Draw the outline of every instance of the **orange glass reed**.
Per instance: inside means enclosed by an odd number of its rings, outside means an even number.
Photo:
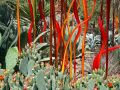
[[[21,53],[20,38],[20,32],[21,34],[20,27],[20,13],[19,8],[20,2],[21,1],[17,0],[17,15],[16,13],[17,17],[17,23],[18,35],[18,45],[19,57]]]
[[[85,24],[85,26],[83,35],[82,48],[82,63],[81,61],[82,68],[81,66],[82,70],[82,78],[84,75],[84,68],[85,54],[85,46],[86,34],[88,30],[88,20]],[[83,6],[84,15],[84,19],[85,21],[88,17],[87,4],[87,0],[82,0],[83,5],[82,3]]]

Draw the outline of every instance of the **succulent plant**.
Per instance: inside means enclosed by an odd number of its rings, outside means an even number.
[[[30,48],[29,50],[27,46],[26,45],[26,49],[23,49],[21,56],[22,57],[16,58],[17,53],[16,47],[10,48],[8,54],[12,55],[13,54],[12,61],[14,61],[6,64],[8,64],[7,66],[8,70],[2,69],[0,69],[0,89],[5,90],[107,90],[111,89],[118,90],[120,89],[120,80],[119,75],[115,75],[108,77],[109,78],[105,80],[104,78],[104,74],[105,74],[103,69],[99,69],[95,71],[94,71],[90,74],[87,75],[83,78],[78,78],[75,82],[74,79],[71,80],[69,75],[67,71],[65,71],[64,75],[60,70],[56,70],[53,65],[52,67],[48,62],[50,57],[42,59],[42,52],[40,52],[40,48],[42,48],[42,47],[47,44],[42,44],[43,46],[39,46],[39,49],[34,47]],[[16,71],[15,69],[16,65],[19,69]],[[10,55],[7,55],[6,57],[7,61],[9,57],[8,56]],[[13,52],[15,53],[11,53],[12,52]],[[53,58],[54,60],[54,57]]]

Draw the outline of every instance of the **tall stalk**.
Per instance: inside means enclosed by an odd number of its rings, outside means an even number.
[[[78,32],[77,32],[77,35],[75,36],[75,40],[74,40],[74,79],[76,79],[76,43],[81,33],[81,26],[78,27]],[[79,9],[79,6],[77,6],[76,0],[74,1],[74,4],[73,4],[73,12],[74,12],[74,16],[75,16],[75,18],[78,24],[80,24],[80,19],[79,20],[78,9]],[[80,4],[78,4],[78,5],[80,5]],[[81,3],[79,2],[79,3]]]
[[[67,52],[68,42],[67,44],[64,40],[64,29],[66,25],[66,21],[67,22],[69,18],[69,14],[74,2],[74,0],[72,0],[72,1],[67,12],[66,18],[63,23],[61,31],[62,33],[62,37],[64,45],[64,51],[62,65],[62,73],[64,73],[65,67],[65,63],[67,59],[65,59],[67,56]],[[69,39],[68,41],[70,41]]]
[[[37,32],[36,27],[35,17],[36,15],[36,2],[35,1],[37,0],[32,0],[33,12],[34,19],[34,23],[33,27],[34,31],[33,30],[34,34],[34,38],[33,39],[37,38],[36,37],[36,30]]]
[[[20,31],[21,33],[20,28],[20,14],[19,7],[20,3],[19,0],[17,0],[17,15],[16,13],[17,17],[17,23],[18,35],[18,49],[19,53],[18,53],[20,57],[21,52],[20,39]]]
[[[113,8],[112,6],[113,12],[112,11],[113,15],[113,19],[112,26],[113,24],[112,28],[113,26],[112,35],[112,46],[114,46],[114,28],[115,16],[115,5],[114,7],[115,3],[114,5],[115,1],[113,0]]]
[[[101,20],[102,20],[103,14],[103,0],[101,0],[101,4],[100,15]]]
[[[106,51],[106,74],[105,78],[107,78],[108,74],[108,37],[109,25],[110,12],[110,1],[112,0],[106,0],[106,9],[107,7],[106,13],[106,17],[107,25],[106,30],[107,34],[106,38],[107,36],[107,40]]]
[[[61,26],[62,28],[63,20],[63,4],[64,0],[61,0],[61,5],[60,3],[61,7]]]
[[[34,21],[33,8],[31,2],[31,0],[28,0],[28,3],[30,11],[31,22],[30,25],[28,32],[28,43],[31,48],[32,44],[31,46],[32,41],[32,31],[34,23]]]
[[[53,2],[52,4],[53,0],[50,0],[50,65],[52,65],[52,24],[53,26],[52,17],[53,16],[52,13]]]
[[[70,72],[70,79],[72,79],[72,44],[70,40],[70,47],[69,45],[70,53],[70,60],[69,64]],[[69,25],[69,21],[67,21],[68,33],[70,36],[70,31],[71,29]],[[72,25],[71,24],[71,26],[72,26]]]
[[[53,5],[52,10],[53,12],[52,13],[53,17],[52,15],[53,24],[54,36],[54,48],[55,52],[54,50],[55,60],[55,66],[57,70],[58,68],[58,61],[57,54],[56,41],[56,37],[55,24],[55,6],[54,2],[55,4],[54,0],[52,0]]]
[[[84,75],[84,68],[85,54],[85,43],[86,35],[88,28],[88,20],[85,24],[85,27],[83,35],[82,48],[82,65],[81,63],[82,67],[81,66],[82,69],[82,78]],[[85,21],[88,17],[87,5],[87,1],[86,0],[82,0],[84,13],[84,19]]]

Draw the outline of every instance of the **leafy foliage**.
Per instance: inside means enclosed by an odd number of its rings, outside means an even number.
[[[18,56],[18,52],[17,47],[12,47],[11,49],[10,47],[6,55],[6,61],[5,59],[6,63],[6,69],[9,70],[13,69],[16,65]]]
[[[73,18],[72,14],[74,10],[73,11],[74,8],[71,8],[70,13],[66,13],[71,4],[72,0],[63,0],[67,6],[66,7],[66,12],[64,9],[62,13],[61,8],[57,8],[61,11],[60,13],[55,13],[55,17],[51,17],[54,18],[60,19],[61,18],[56,16],[64,14],[62,19],[61,20],[64,27],[65,28],[59,27],[59,32],[53,32],[51,38],[54,34],[54,38],[49,42],[49,24],[50,14],[52,10],[50,12],[50,1],[52,0],[42,0],[40,1],[44,1],[43,10],[44,11],[48,26],[46,31],[42,33],[42,29],[44,24],[43,20],[41,20],[41,17],[38,10],[38,4],[39,0],[32,0],[30,1],[35,1],[33,5],[34,21],[35,19],[34,25],[31,30],[31,38],[33,38],[34,37],[34,41],[32,41],[32,46],[27,45],[27,36],[28,30],[31,20],[29,8],[27,0],[20,0],[20,10],[21,32],[21,54],[18,58],[18,51],[16,46],[17,44],[18,35],[17,28],[17,24],[15,12],[16,12],[16,0],[1,0],[0,3],[0,56],[0,60],[3,61],[5,56],[5,65],[2,62],[2,67],[6,65],[6,69],[1,69],[0,70],[0,89],[5,90],[107,90],[112,89],[119,90],[120,88],[120,78],[119,74],[117,75],[108,76],[108,80],[104,78],[105,74],[105,70],[104,69],[100,69],[93,71],[92,72],[91,62],[87,62],[89,61],[86,54],[84,65],[86,72],[88,72],[86,76],[81,78],[81,73],[80,75],[82,65],[78,62],[81,62],[81,57],[85,56],[81,54],[82,41],[84,33],[82,32],[81,36],[78,39],[77,43],[75,44],[76,46],[76,56],[78,57],[72,58],[74,52],[73,51],[70,55],[70,48],[66,48],[66,44],[71,34],[72,30],[67,30],[72,28],[78,24],[75,20],[72,19],[75,24],[73,26],[69,27],[69,20],[67,19],[65,24],[64,22],[63,24],[64,19],[70,14],[70,18]],[[101,42],[100,40],[101,38],[99,34],[101,33],[97,30],[99,29],[96,22],[98,17],[100,14],[100,10],[101,0],[96,0],[97,2],[96,8],[92,18],[91,17],[90,23],[88,29],[91,29],[92,24],[94,26],[93,27],[91,31],[87,33],[86,38],[86,48],[85,46],[86,51],[85,54],[89,51],[93,51],[94,52],[99,49],[99,45]],[[120,50],[117,50],[114,55],[116,60],[114,64],[110,64],[109,72],[110,74],[113,69],[119,65],[119,60],[120,58],[119,54]],[[76,17],[80,19],[80,21],[86,22],[83,14],[82,0],[76,0],[76,2],[80,2],[80,6],[78,9],[79,13],[79,18],[78,16]],[[77,67],[77,75],[79,76],[75,76],[75,73],[70,79],[70,74],[69,76],[70,71],[69,69],[73,68],[76,66],[73,67],[73,63],[78,66]],[[92,8],[93,1],[89,0],[87,0],[88,10],[88,15],[90,15]],[[72,47],[73,43],[74,43],[77,31],[70,37],[73,39],[70,39],[71,44],[70,46],[68,42],[68,47],[74,48]],[[120,44],[120,36],[119,34],[114,37],[115,46]],[[114,0],[111,2],[114,2],[116,6],[115,7],[116,15],[119,8],[119,0]],[[63,56],[66,61],[66,64],[64,73],[61,72],[61,68],[63,61]],[[105,0],[103,0],[103,20],[105,16],[106,11],[105,10]],[[43,43],[38,43],[38,41],[41,36],[44,36],[44,40]],[[56,49],[55,44],[59,44],[60,42],[60,47],[58,51],[58,53],[56,53]],[[52,53],[50,58],[49,53],[51,49],[49,48],[50,44],[48,43],[52,43]],[[55,8],[58,7],[60,0],[55,0]],[[72,65],[68,65],[70,57],[73,60]],[[57,59],[58,59],[58,66],[56,69],[54,64]],[[50,59],[51,58],[52,58],[52,63],[53,63],[52,67],[49,63]],[[54,30],[54,21],[52,24],[50,23]],[[36,28],[36,36],[33,35]],[[85,28],[84,25],[81,25],[83,30]],[[105,20],[104,19],[103,26],[104,25],[106,24]],[[111,42],[111,38],[110,36],[109,45]],[[58,38],[56,39],[59,43],[56,43],[55,38]],[[63,4],[63,8],[65,9],[65,7]],[[61,29],[63,29],[63,34],[61,30]],[[72,70],[72,73],[76,71]],[[64,54],[66,51],[67,55]],[[64,52],[65,48],[67,50]],[[103,36],[106,38],[106,35]],[[1,68],[1,64],[0,63],[0,68]],[[75,7],[76,10],[77,8],[78,7]],[[57,25],[59,25],[59,21]],[[56,37],[55,34],[56,33]]]

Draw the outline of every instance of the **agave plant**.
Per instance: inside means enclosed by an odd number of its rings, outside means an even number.
[[[1,60],[1,63],[5,65],[4,60],[5,62],[4,56],[5,58],[6,53],[9,48],[10,47],[14,45],[16,45],[17,37],[17,31],[14,21],[15,23],[15,17],[14,16],[15,12],[14,14],[14,9],[11,8],[11,6],[10,8],[8,4],[2,3],[4,4],[0,4],[0,13],[1,11],[0,16],[0,32],[1,36],[0,43],[0,54],[1,58],[0,56]]]
[[[99,47],[99,45],[101,42],[101,36],[99,35],[95,35],[87,33],[89,34],[86,35],[86,39],[87,45],[88,47],[86,48],[92,51],[94,51],[96,47]]]
[[[117,46],[118,45],[120,44],[120,35],[118,34],[116,35],[115,35],[114,39],[115,37],[114,42]]]

